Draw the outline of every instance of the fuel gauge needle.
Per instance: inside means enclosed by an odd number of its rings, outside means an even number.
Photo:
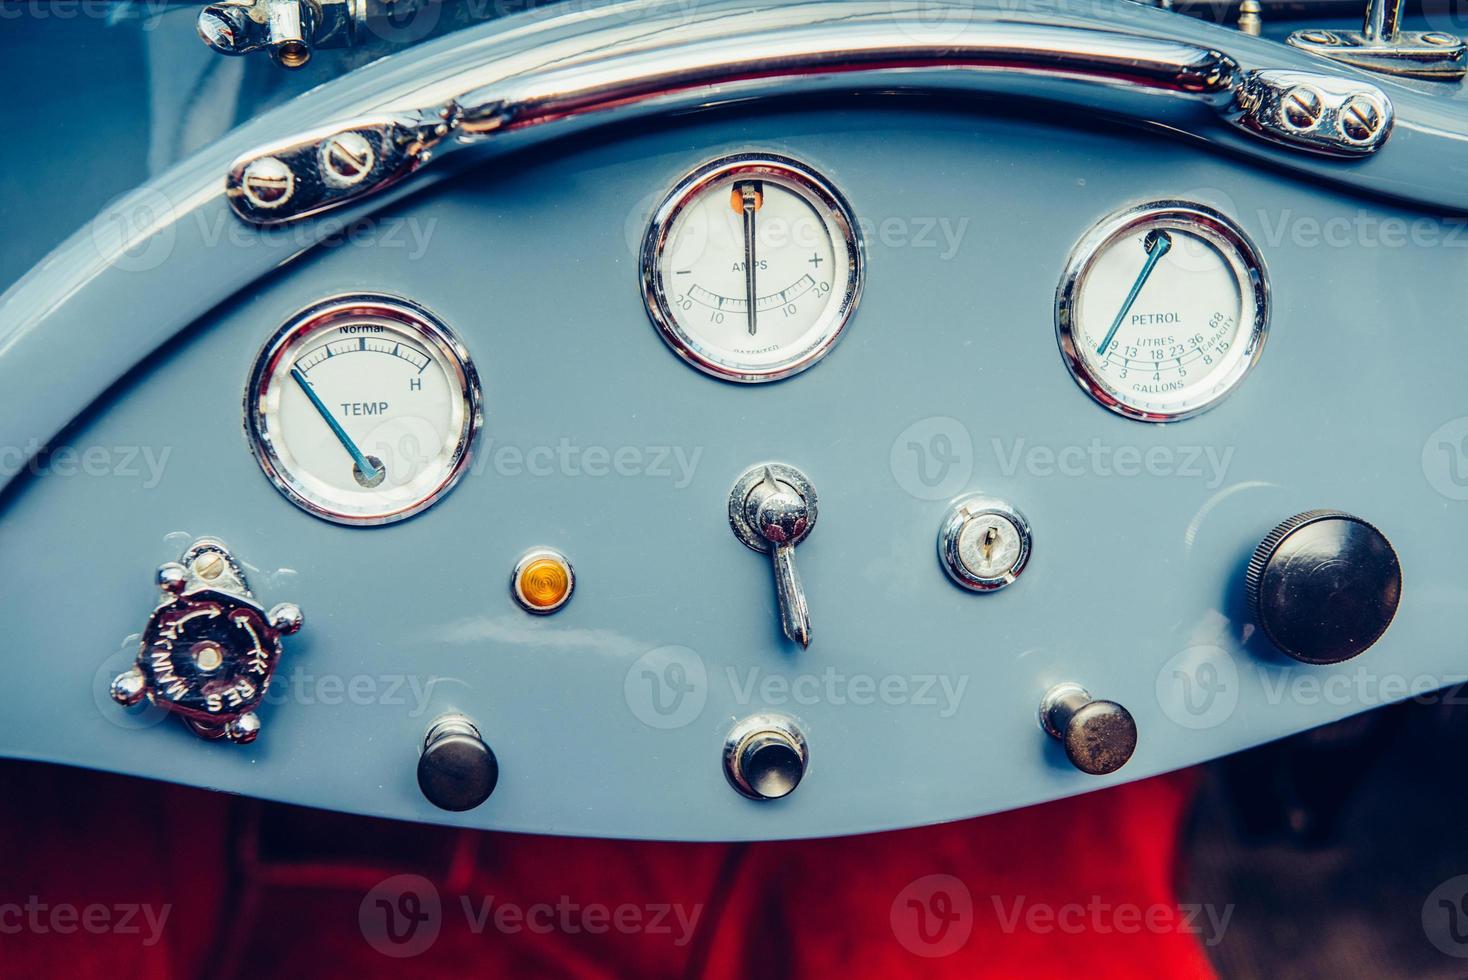
[[[748,331],[751,336],[756,335],[757,327],[755,265],[756,260],[755,239],[755,216],[759,203],[757,186],[751,182],[741,186],[745,256],[745,278],[747,306]]]
[[[1158,230],[1149,235],[1150,241],[1147,245],[1147,258],[1138,276],[1103,340],[1096,349],[1097,355],[1102,355],[1113,340],[1119,328],[1160,259],[1168,252],[1172,244],[1170,236],[1164,231]]]
[[[379,471],[360,450],[316,393],[299,368],[292,366],[290,374],[301,388],[321,416],[353,459],[362,475],[368,482],[377,479]]]

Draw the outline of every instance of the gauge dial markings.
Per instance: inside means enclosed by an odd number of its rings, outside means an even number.
[[[414,365],[420,374],[434,359],[424,350],[396,339],[390,340],[376,337],[354,336],[323,343],[300,355],[293,362],[294,366],[307,373],[313,368],[333,357],[356,353],[381,353],[402,359]]]
[[[817,287],[815,281],[808,273],[780,291],[757,297],[756,306],[758,310],[766,310],[776,308],[798,299]],[[748,299],[720,295],[698,284],[694,284],[687,289],[686,296],[709,309],[739,311],[748,307]]]

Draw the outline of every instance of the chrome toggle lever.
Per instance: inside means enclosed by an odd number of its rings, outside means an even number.
[[[811,640],[811,627],[807,600],[794,563],[794,548],[808,536],[817,518],[817,500],[814,488],[804,474],[790,466],[774,462],[757,465],[743,473],[731,491],[729,501],[729,520],[734,533],[746,546],[758,552],[771,555],[783,631],[788,638],[808,648]]]

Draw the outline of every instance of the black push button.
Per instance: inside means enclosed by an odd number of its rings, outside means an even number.
[[[479,806],[491,795],[497,783],[499,772],[496,756],[483,740],[477,728],[464,717],[456,715],[439,720],[428,730],[417,768],[418,784],[425,797],[436,806],[449,811],[466,811]]]

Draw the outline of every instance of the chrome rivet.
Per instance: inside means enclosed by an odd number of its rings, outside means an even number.
[[[158,586],[162,592],[170,594],[179,594],[184,590],[187,584],[187,571],[181,563],[175,562],[167,562],[160,566],[157,572],[156,579]]]
[[[375,153],[369,141],[358,132],[349,131],[333,135],[322,144],[319,155],[323,179],[328,185],[336,187],[348,187],[360,182],[369,174],[375,164]]]
[[[147,695],[147,684],[146,679],[141,670],[135,667],[116,676],[111,683],[110,690],[111,697],[118,703],[125,706],[131,706],[140,702]]]
[[[1300,131],[1312,129],[1320,120],[1323,105],[1320,93],[1308,86],[1298,85],[1288,90],[1281,99],[1280,114],[1283,124],[1289,129]]]
[[[1356,95],[1349,99],[1339,112],[1339,126],[1342,133],[1349,140],[1359,143],[1367,142],[1377,135],[1382,125],[1382,112],[1374,100],[1362,95]]]
[[[300,608],[293,603],[279,603],[268,612],[268,622],[272,628],[285,635],[292,635],[300,631],[303,624],[303,614]]]
[[[274,157],[263,157],[253,161],[246,166],[241,177],[241,188],[246,198],[258,208],[271,209],[285,204],[291,197],[295,188],[295,177],[290,168],[282,161]]]
[[[747,717],[735,724],[726,737],[723,757],[725,774],[732,786],[746,798],[763,801],[783,798],[795,790],[803,778],[810,761],[806,738],[793,718],[777,714],[760,714]]]
[[[1460,39],[1456,36],[1442,32],[1429,32],[1421,35],[1421,40],[1426,43],[1434,45],[1443,46],[1455,45],[1461,43]]]

